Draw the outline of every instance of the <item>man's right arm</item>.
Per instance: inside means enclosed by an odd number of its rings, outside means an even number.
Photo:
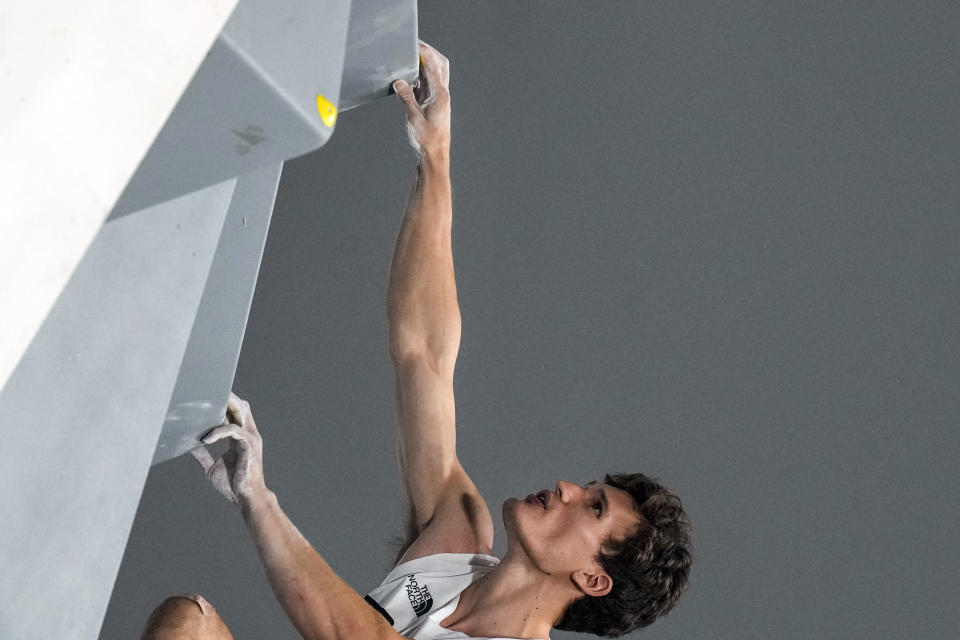
[[[449,169],[450,122],[449,62],[429,45],[419,45],[423,68],[420,91],[423,105],[408,84],[398,80],[394,87],[406,110],[408,133],[419,158],[418,173],[398,236],[390,272],[387,300],[390,353],[394,363],[401,474],[412,512],[409,527],[417,547],[408,558],[440,552],[489,552],[494,531],[488,508],[457,458],[455,436],[454,369],[460,342],[461,326],[451,246],[452,202]]]
[[[396,241],[387,290],[387,319],[390,354],[394,364],[399,431],[399,454],[404,485],[419,527],[429,520],[441,494],[443,483],[456,466],[453,376],[460,341],[461,325],[451,246],[452,201],[449,171],[450,105],[444,74],[448,72],[448,62],[432,48],[420,45],[423,73],[418,91],[431,94],[429,104],[421,105],[413,89],[402,80],[395,82],[395,91],[405,107],[410,140],[418,156],[417,174]]]
[[[394,365],[399,455],[404,487],[411,504],[418,530],[430,519],[443,489],[442,485],[457,465],[455,438],[454,370],[460,339],[460,313],[457,301],[450,244],[451,223],[450,184],[446,159],[429,156],[422,160],[398,236],[390,274],[387,305],[390,353]]]

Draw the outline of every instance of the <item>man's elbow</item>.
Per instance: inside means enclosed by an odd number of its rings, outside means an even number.
[[[458,355],[460,343],[459,330],[455,336],[449,335],[439,339],[431,340],[398,338],[390,341],[389,351],[392,362],[398,367],[414,364],[425,364],[438,373],[453,373]]]
[[[391,359],[396,365],[414,360],[424,360],[427,356],[426,341],[415,339],[392,333],[391,333],[389,344],[389,352]]]
[[[435,354],[420,350],[409,350],[392,355],[393,368],[398,380],[402,378],[408,379],[417,372],[429,370],[437,380],[452,379],[454,372],[457,354]]]

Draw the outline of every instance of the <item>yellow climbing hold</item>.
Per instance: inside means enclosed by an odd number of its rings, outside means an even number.
[[[333,127],[337,118],[337,108],[321,94],[316,95],[318,111],[322,121],[327,127]]]

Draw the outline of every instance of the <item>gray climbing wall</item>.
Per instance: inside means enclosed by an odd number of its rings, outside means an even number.
[[[154,464],[180,455],[196,447],[198,433],[219,423],[224,415],[239,355],[281,172],[281,165],[274,165],[239,176],[196,314],[192,330],[153,459]]]
[[[0,452],[0,509],[4,522],[0,530],[0,594],[0,638],[95,638],[104,614],[190,332],[236,182],[231,180],[104,224],[0,394],[4,444]]]
[[[348,89],[346,109],[388,94],[390,81],[400,76],[413,83],[417,73],[416,2],[356,0],[316,2],[242,0],[224,27],[0,393],[0,423],[5,444],[0,450],[0,510],[4,521],[0,531],[0,638],[97,638],[150,464],[177,456],[199,445],[197,437],[221,421],[231,388],[284,160],[318,149],[331,137],[340,108],[341,84]],[[344,59],[357,77],[345,78]]]

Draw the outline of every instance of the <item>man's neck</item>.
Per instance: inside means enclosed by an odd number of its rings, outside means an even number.
[[[521,562],[511,562],[509,557],[482,578],[474,582],[462,592],[455,611],[440,623],[442,627],[460,632],[469,636],[547,639],[554,622],[560,617],[568,604],[568,600],[558,597],[558,588],[544,574]]]

